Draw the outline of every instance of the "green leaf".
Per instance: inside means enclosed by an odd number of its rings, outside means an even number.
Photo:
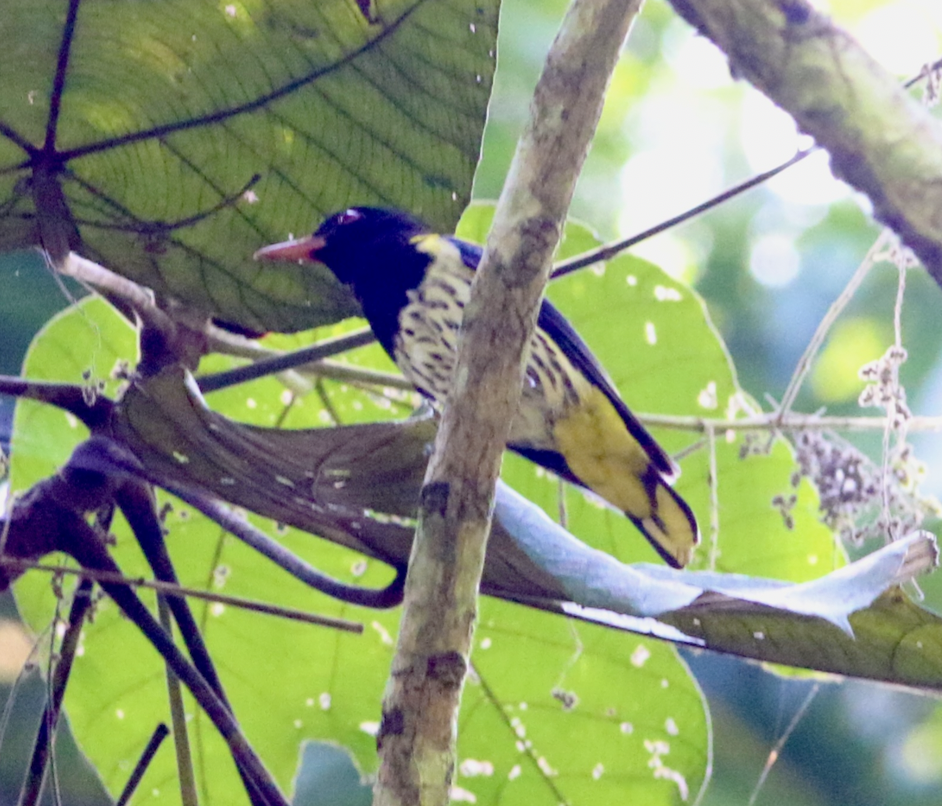
[[[711,752],[708,719],[701,693],[673,648],[657,641],[619,633],[594,625],[568,623],[557,616],[536,613],[510,604],[483,599],[472,659],[475,672],[465,690],[459,727],[459,787],[475,794],[478,803],[499,804],[538,803],[615,803],[627,798],[643,804],[694,803],[708,776]]]
[[[558,793],[571,802],[586,801],[592,793],[620,787],[639,773],[648,783],[652,803],[680,803],[683,789],[696,793],[705,779],[709,749],[703,700],[671,647],[651,643],[642,653],[638,641],[589,625],[573,625],[558,617],[485,600],[480,637],[491,637],[492,648],[482,651],[480,680],[492,690],[484,697],[479,682],[470,685],[461,716],[462,789],[480,794],[478,802],[499,802],[505,793]],[[361,620],[367,632],[359,637],[292,623],[272,625],[268,617],[198,602],[195,607],[228,694],[248,736],[283,786],[289,787],[302,739],[330,740],[349,748],[361,769],[375,769],[374,731],[398,621],[398,613],[365,611],[333,602],[292,580],[178,502],[166,516],[169,546],[185,584]],[[125,783],[128,765],[157,721],[166,719],[162,665],[156,655],[107,601],[84,632],[82,649],[67,696],[67,708],[78,739],[112,792]],[[45,377],[71,382],[82,377],[82,355],[128,331],[123,322],[98,301],[87,301],[53,324],[36,343],[27,360],[26,375],[42,365]],[[378,586],[389,580],[389,570],[358,555],[305,534],[254,519],[286,545],[328,573],[347,581]],[[197,767],[205,803],[244,803],[226,751],[205,718],[191,706]],[[60,461],[83,433],[70,429],[62,414],[49,408],[40,410],[47,422],[30,421],[60,447],[57,453],[23,465],[14,458],[14,485],[20,489],[55,469],[49,458]],[[19,581],[16,592],[26,618],[38,630],[49,623],[55,605],[46,576],[32,572]],[[572,755],[563,740],[575,724],[586,740],[598,730],[613,732],[625,740],[589,757]],[[141,786],[157,792],[156,803],[175,803],[170,753],[159,756]],[[128,574],[144,574],[144,565],[129,533],[119,521],[114,556]],[[251,409],[232,395],[231,412],[266,421],[271,412],[260,394]],[[666,679],[671,692],[638,714],[638,692],[651,686],[660,691]],[[556,683],[564,690],[576,689],[582,705],[565,712],[552,692]],[[310,396],[291,414],[317,423],[320,411]],[[514,717],[525,695],[532,708],[524,722],[531,746]],[[646,653],[657,659],[641,670],[637,659]],[[614,675],[619,681],[619,694],[607,693]],[[75,320],[86,330],[84,340],[76,331]]]
[[[501,528],[495,530],[492,541],[504,530],[512,534],[519,549],[560,588],[561,611],[574,617],[679,643],[781,664],[933,690],[942,689],[942,618],[912,603],[898,587],[937,566],[938,550],[934,537],[925,532],[911,534],[825,576],[801,584],[759,577],[706,571],[682,571],[649,564],[623,565],[606,553],[590,548],[553,523],[540,509],[504,486],[498,487],[495,515]]]
[[[311,229],[327,214],[351,204],[375,203],[406,208],[444,229],[452,227],[470,195],[494,68],[498,3],[494,0],[392,0],[361,4],[352,0],[210,3],[169,0],[156,4],[117,2],[79,4],[72,29],[58,0],[11,0],[5,4],[0,51],[0,250],[42,244],[53,254],[69,246],[140,283],[230,322],[261,330],[298,330],[344,318],[357,310],[353,301],[329,274],[289,264],[260,268],[250,257],[259,246]]]
[[[486,603],[486,613],[495,608],[513,641],[500,640],[501,649],[480,661],[498,664],[499,675],[482,665],[481,679],[496,692],[482,700],[469,692],[461,723],[494,725],[495,733],[480,733],[477,727],[462,728],[461,757],[493,764],[494,776],[466,774],[461,787],[481,795],[480,803],[518,785],[525,790],[594,801],[592,794],[641,775],[651,786],[651,802],[679,802],[684,790],[696,794],[705,779],[709,755],[704,707],[698,690],[671,648],[589,626],[574,627],[563,620],[512,606]],[[372,738],[364,731],[378,720],[378,705],[388,660],[385,636],[396,634],[389,613],[364,617],[380,642],[335,635],[316,643],[290,630],[253,628],[260,616],[233,613],[228,607],[222,620],[206,617],[208,637],[235,707],[252,740],[283,784],[289,780],[297,750],[284,747],[301,738],[330,738],[349,747],[364,770],[375,766]],[[610,268],[602,278],[590,272],[563,281],[571,291],[557,300],[597,350],[624,389],[624,372],[640,365],[621,347],[627,339],[593,323],[597,314],[621,321],[619,305],[628,298],[636,307],[634,337],[645,337],[644,321],[666,309],[671,317],[682,307],[681,323],[691,323],[693,338],[686,350],[713,350],[713,359],[702,358],[709,379],[691,378],[689,365],[675,373],[661,355],[632,376],[630,390],[668,410],[687,412],[708,380],[722,369],[732,379],[724,353],[704,320],[700,304],[687,295],[686,302],[656,300],[656,286],[677,287],[650,265],[632,260],[630,270],[641,277],[634,287]],[[218,534],[216,527],[200,525],[202,519],[189,513],[184,521],[174,520],[187,510],[178,506],[170,521],[172,552],[193,583],[209,584],[220,564],[231,570],[225,576],[226,591],[281,603],[292,598],[282,575]],[[616,531],[642,547],[630,524],[569,491],[569,526],[598,545],[612,545]],[[269,379],[247,391],[213,396],[219,411],[268,425],[276,418],[282,391]],[[363,567],[359,557],[290,531],[283,536],[316,565],[345,579]],[[611,670],[600,657],[611,657],[626,695],[614,698],[604,713],[597,708],[564,712],[552,695],[556,681],[565,693],[567,679],[577,680],[579,701],[594,702],[592,689],[607,690]],[[585,730],[620,731],[642,724],[645,730],[623,734],[627,741],[592,756],[574,755],[565,741],[574,719]],[[555,509],[556,488],[521,463],[508,462],[508,474],[526,489],[536,481],[547,509]],[[293,427],[323,425],[321,408],[310,394],[289,407]],[[201,750],[207,782],[230,764],[208,730]],[[518,727],[507,714],[522,701],[538,703],[525,722],[534,747],[519,749]],[[324,393],[349,406],[344,415],[355,413],[355,391],[325,380]],[[249,674],[247,655],[264,659],[299,658],[277,668],[262,663],[260,679]],[[111,769],[113,748],[89,748],[98,764]],[[139,672],[141,684],[161,685],[160,675],[144,665]],[[653,677],[638,657],[655,657],[664,671]],[[325,602],[319,609],[355,617],[352,609]],[[299,702],[314,710],[326,701],[329,696],[329,714],[293,710]],[[574,231],[579,250],[594,244],[586,231]],[[112,692],[116,702],[135,687],[125,680]],[[96,624],[88,629],[86,652],[95,652]],[[304,727],[286,740],[284,727],[300,719]],[[664,375],[679,388],[677,394],[663,396]],[[108,677],[98,669],[94,685],[109,691]],[[278,679],[277,692],[269,693],[258,680]],[[631,703],[645,702],[644,720],[631,712]],[[316,608],[322,597],[305,592],[303,601]],[[84,709],[80,697],[71,695],[69,709]],[[81,738],[83,719],[81,710],[72,719]],[[130,572],[138,566],[121,554],[119,560]],[[496,628],[494,620],[484,621],[481,636]],[[671,696],[659,698],[663,680],[667,680]],[[31,355],[30,366],[46,361],[41,355]],[[143,730],[138,738],[125,740],[125,747],[144,740]],[[666,334],[668,322],[657,319],[654,324]],[[579,642],[601,652],[575,650]],[[532,657],[556,659],[532,666]],[[562,650],[552,635],[566,635]],[[327,678],[314,669],[334,670]],[[107,648],[109,635],[96,638]],[[308,641],[302,658],[296,648]],[[118,544],[122,551],[129,542],[125,536]],[[658,378],[649,370],[659,362]],[[226,640],[231,624],[236,638]],[[136,660],[153,654],[141,650]],[[643,341],[635,348],[654,348]],[[671,738],[681,729],[683,740]],[[117,787],[119,775],[108,780]],[[362,647],[375,646],[379,655]]]
[[[592,349],[633,412],[711,417],[735,416],[755,407],[739,387],[731,361],[698,294],[649,262],[624,254],[606,262],[551,282],[547,296],[561,310]],[[709,447],[701,435],[662,428],[649,429],[668,452],[683,452],[681,477],[675,487],[695,510],[704,540],[695,557],[693,566],[801,581],[820,576],[846,563],[844,552],[818,518],[818,497],[810,484],[792,487],[792,475],[796,468],[788,443],[774,442],[767,454],[742,450],[747,444],[741,434],[717,434],[715,441],[719,531],[715,537],[709,532],[712,517],[709,478]],[[542,470],[517,457],[505,456],[503,479],[555,518],[564,500],[568,529],[582,540],[627,562],[655,561],[657,555],[623,516],[601,506],[571,485],[563,489]],[[564,259],[602,245],[587,227],[569,222],[559,256]],[[458,230],[465,238],[481,240],[489,227],[493,208],[478,204],[468,209]],[[771,501],[776,496],[794,493],[798,498],[789,513],[794,523],[789,525]]]
[[[462,713],[460,786],[484,802],[539,797],[591,802],[630,783],[642,786],[651,803],[672,803],[698,792],[706,776],[710,751],[701,695],[672,648],[590,625],[573,625],[560,618],[485,600],[476,663],[479,681],[470,685]],[[307,738],[331,739],[348,747],[363,770],[376,766],[372,736],[396,624],[395,614],[364,612],[328,601],[294,583],[179,504],[168,517],[171,550],[190,584],[211,587],[223,580],[226,592],[364,619],[368,635],[359,638],[291,625],[283,630],[259,626],[258,615],[200,605],[210,645],[241,722],[278,779],[286,786],[293,771],[298,741]],[[584,272],[554,284],[554,299],[580,329],[634,406],[666,412],[712,411],[740,398],[728,360],[697,299],[650,264],[622,257],[599,272]],[[722,516],[719,548],[724,561],[743,545],[741,563],[762,562],[763,531],[778,539],[792,536],[770,505],[771,490],[787,489],[792,466],[787,449],[745,460],[719,439],[721,511],[752,513],[752,523],[738,534],[732,517]],[[219,412],[263,425],[286,422],[306,428],[327,424],[317,393],[285,398],[283,386],[270,379],[212,396]],[[88,714],[81,696],[69,695],[78,736],[118,709],[144,714],[142,703],[156,703],[162,680],[155,654],[142,648],[133,655],[137,663],[113,689],[106,668],[95,668],[94,682],[105,701]],[[566,490],[568,526],[581,537],[624,558],[649,551],[628,523],[573,490]],[[346,580],[381,585],[389,573],[359,556],[292,530],[274,529],[278,537],[319,567]],[[215,800],[235,797],[235,790],[216,782],[232,766],[204,718],[196,715],[201,768]],[[317,388],[343,420],[360,421],[389,413],[349,384],[323,381]],[[557,485],[521,461],[508,459],[505,475],[552,513],[557,509]],[[828,556],[832,542],[828,532],[814,523],[785,555],[785,576],[809,577],[808,546]],[[698,480],[695,459],[705,470],[706,457],[696,454],[685,460],[685,490],[705,523],[710,521],[704,470]],[[37,347],[28,360],[27,375],[34,366],[57,367],[59,380],[80,378],[81,360],[53,361]],[[116,627],[99,634],[98,622],[86,631],[86,653],[111,653]],[[117,747],[98,737],[98,748],[83,739],[102,769],[114,770]],[[132,574],[141,564],[128,536],[119,532],[118,560]],[[144,743],[146,730],[122,724],[123,748]],[[46,603],[32,623],[44,624],[51,607],[44,580],[31,600]],[[356,360],[388,371],[388,360],[369,347]],[[586,229],[570,228],[579,252],[596,244]],[[125,327],[115,318],[85,344],[92,355],[102,334]],[[691,439],[666,430],[658,435],[674,450]],[[62,338],[49,331],[40,343],[45,350],[60,349]],[[169,766],[153,770],[158,789],[173,774]],[[66,343],[80,357],[80,341],[69,330]],[[752,483],[739,489],[726,478],[738,475]],[[102,723],[112,736],[118,721],[110,716]],[[144,722],[161,718],[162,701]],[[121,782],[117,771],[107,779],[113,788]],[[56,439],[65,444],[61,415]],[[598,743],[592,738],[611,734],[614,741]],[[806,519],[815,506],[809,489]],[[155,398],[173,408],[166,393]],[[214,358],[217,369],[228,359]]]

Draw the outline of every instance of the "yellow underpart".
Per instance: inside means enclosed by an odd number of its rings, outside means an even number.
[[[590,489],[637,521],[649,538],[683,565],[689,561],[697,541],[697,536],[685,512],[677,502],[658,472],[651,468],[651,460],[644,448],[631,436],[617,411],[605,395],[596,387],[580,390],[580,403],[555,421],[554,436],[560,452],[575,475]],[[657,480],[652,483],[645,484],[644,478]]]

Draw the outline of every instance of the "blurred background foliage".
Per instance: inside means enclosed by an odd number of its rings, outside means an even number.
[[[633,31],[611,87],[601,124],[571,212],[594,227],[605,240],[634,234],[792,156],[805,142],[788,118],[751,87],[732,79],[721,54],[691,31],[662,0],[649,2]],[[879,233],[865,201],[832,178],[820,153],[765,185],[697,219],[647,241],[634,250],[697,288],[731,351],[742,385],[758,400],[780,397],[812,333]],[[819,687],[754,802],[804,806],[938,804],[942,793],[942,713],[933,700],[868,683],[786,679],[733,659],[689,654],[687,658],[709,698],[715,732],[713,781],[704,801],[709,806],[747,803],[768,756],[814,685]],[[480,199],[496,198],[526,116],[532,87],[566,4],[562,0],[504,0],[502,11],[498,70],[474,196]],[[879,357],[892,342],[897,270],[884,263],[875,268],[830,334],[795,407],[799,411],[873,415],[857,406],[860,366]],[[820,3],[886,66],[903,81],[942,53],[942,5],[935,0],[834,0]],[[28,341],[49,316],[80,293],[52,278],[34,254],[0,256],[0,373],[16,373]],[[901,327],[909,359],[900,372],[915,414],[937,415],[942,386],[940,291],[920,270],[909,272]],[[4,713],[5,732],[0,760],[0,804],[15,803],[42,685],[33,673],[19,686],[13,707]],[[917,433],[912,439],[927,470],[923,492],[942,493],[942,439]],[[90,775],[78,775],[73,753],[58,772],[69,793],[64,803],[94,802],[96,788]],[[7,692],[18,667],[14,640],[4,641],[0,669]],[[931,577],[926,584],[927,605],[942,609],[942,583]],[[0,399],[0,437],[7,446],[12,403]],[[880,437],[854,440],[877,458]],[[368,802],[368,794],[341,787],[352,802]],[[326,803],[311,793],[302,802]]]

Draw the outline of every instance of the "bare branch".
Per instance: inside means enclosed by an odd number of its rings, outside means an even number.
[[[734,72],[745,77],[794,117],[799,126],[829,152],[834,173],[871,198],[875,216],[892,228],[919,257],[938,284],[942,285],[942,127],[848,34],[804,0],[670,0],[679,13],[727,54]]]
[[[889,421],[888,417],[830,416],[791,413],[783,416],[774,411],[766,414],[726,419],[668,415],[643,414],[638,417],[646,426],[704,433],[710,431],[764,431],[779,430],[785,433],[807,431],[884,431]],[[942,432],[942,417],[915,416],[907,421],[907,431]]]
[[[378,806],[447,804],[454,771],[455,727],[461,688],[466,675],[479,586],[500,461],[522,388],[525,355],[572,192],[600,114],[605,90],[623,42],[641,1],[573,0],[550,52],[531,104],[531,118],[517,148],[464,318],[452,394],[446,406],[422,493],[419,524],[413,545],[398,644],[383,707],[383,717],[378,739],[381,761],[374,801]]]
[[[358,634],[363,632],[363,624],[349,620],[302,611],[236,596],[202,590],[157,580],[149,580],[142,577],[131,578],[119,573],[80,568],[59,564],[42,563],[3,555],[0,559],[0,567],[19,571],[34,570],[45,572],[51,575],[75,575],[84,579],[128,585],[133,588],[145,588],[158,591],[169,596],[192,598],[286,619]]]

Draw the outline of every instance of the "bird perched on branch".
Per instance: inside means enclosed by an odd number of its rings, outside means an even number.
[[[688,564],[698,539],[697,523],[689,507],[670,486],[677,474],[676,466],[628,408],[587,346],[556,308],[544,300],[531,344],[522,396],[507,447],[568,480],[594,492],[628,516],[668,563],[678,568]],[[375,335],[409,381],[426,397],[444,403],[456,360],[458,335],[473,276],[482,256],[482,248],[450,236],[434,235],[421,222],[399,211],[358,206],[331,216],[311,236],[262,248],[255,258],[323,263],[354,292]]]

